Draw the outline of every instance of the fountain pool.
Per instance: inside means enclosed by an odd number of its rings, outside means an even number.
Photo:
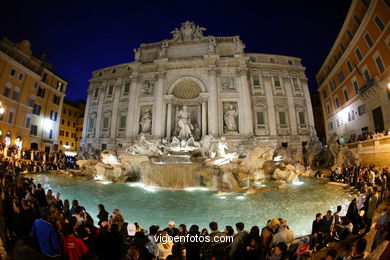
[[[311,232],[311,226],[317,212],[325,213],[329,209],[334,211],[337,205],[342,205],[344,215],[353,196],[340,187],[321,183],[315,180],[309,179],[292,184],[288,184],[286,188],[272,190],[252,195],[246,196],[240,193],[230,193],[218,194],[204,188],[188,188],[184,190],[165,190],[143,185],[142,183],[120,183],[98,182],[71,178],[54,174],[26,175],[33,178],[36,183],[41,183],[46,190],[50,188],[55,192],[60,192],[62,199],[78,199],[80,205],[84,206],[95,220],[98,212],[97,205],[101,203],[105,205],[106,209],[110,212],[115,208],[120,208],[126,222],[137,222],[145,229],[155,223],[161,227],[166,227],[169,220],[173,220],[178,224],[185,223],[189,229],[191,224],[197,224],[201,228],[208,227],[209,221],[217,221],[221,230],[227,225],[233,226],[237,222],[243,222],[248,231],[254,224],[262,228],[268,220],[274,217],[281,217],[288,220],[290,228],[294,231],[295,236],[305,235]],[[255,185],[264,186],[261,182]]]

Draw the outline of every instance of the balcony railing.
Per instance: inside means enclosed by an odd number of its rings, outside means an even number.
[[[366,84],[362,86],[359,90],[360,94],[363,94],[373,86],[374,86],[376,81],[374,80],[376,79],[370,79],[370,80],[366,82]]]

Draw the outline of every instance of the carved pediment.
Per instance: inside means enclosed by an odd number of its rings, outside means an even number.
[[[206,29],[206,28],[198,26],[193,22],[185,21],[187,22],[182,23],[180,29],[176,28],[170,33],[172,34],[174,42],[185,42],[189,41],[198,40],[204,37],[203,33]]]
[[[288,105],[284,104],[277,104],[275,107],[277,111],[287,111],[288,109]]]

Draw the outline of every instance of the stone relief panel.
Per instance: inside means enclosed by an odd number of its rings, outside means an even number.
[[[221,88],[223,92],[236,92],[236,87],[234,77],[228,76],[223,76],[225,77],[221,77],[220,82]]]
[[[239,124],[238,115],[239,117],[237,102],[223,102],[223,119],[224,133],[227,134],[238,134]]]
[[[139,128],[139,134],[151,134],[152,124],[152,105],[146,105],[140,107],[140,111]]]
[[[154,91],[154,82],[153,82],[149,80],[145,80],[144,82],[143,80],[141,91],[141,95],[144,96],[149,96],[153,95]]]

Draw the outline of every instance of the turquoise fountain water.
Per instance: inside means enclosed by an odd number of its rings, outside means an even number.
[[[243,222],[248,231],[254,224],[262,228],[268,220],[274,217],[281,217],[288,220],[290,228],[294,231],[295,236],[305,235],[311,232],[312,222],[318,212],[324,213],[329,209],[334,210],[338,205],[342,205],[344,215],[352,196],[339,187],[320,183],[314,180],[306,180],[289,184],[286,188],[273,190],[248,196],[238,193],[217,194],[209,190],[193,188],[173,191],[160,189],[153,187],[147,187],[140,183],[114,183],[91,181],[70,178],[53,174],[27,175],[34,178],[36,183],[41,183],[46,190],[50,188],[55,192],[60,192],[63,199],[78,199],[80,205],[84,206],[96,221],[97,205],[103,203],[110,213],[114,208],[120,208],[126,222],[137,222],[146,230],[151,224],[157,224],[161,227],[166,227],[169,220],[174,220],[178,224],[184,223],[188,227],[193,224],[208,228],[209,221],[217,221],[222,231],[227,224],[233,226],[237,222]]]

